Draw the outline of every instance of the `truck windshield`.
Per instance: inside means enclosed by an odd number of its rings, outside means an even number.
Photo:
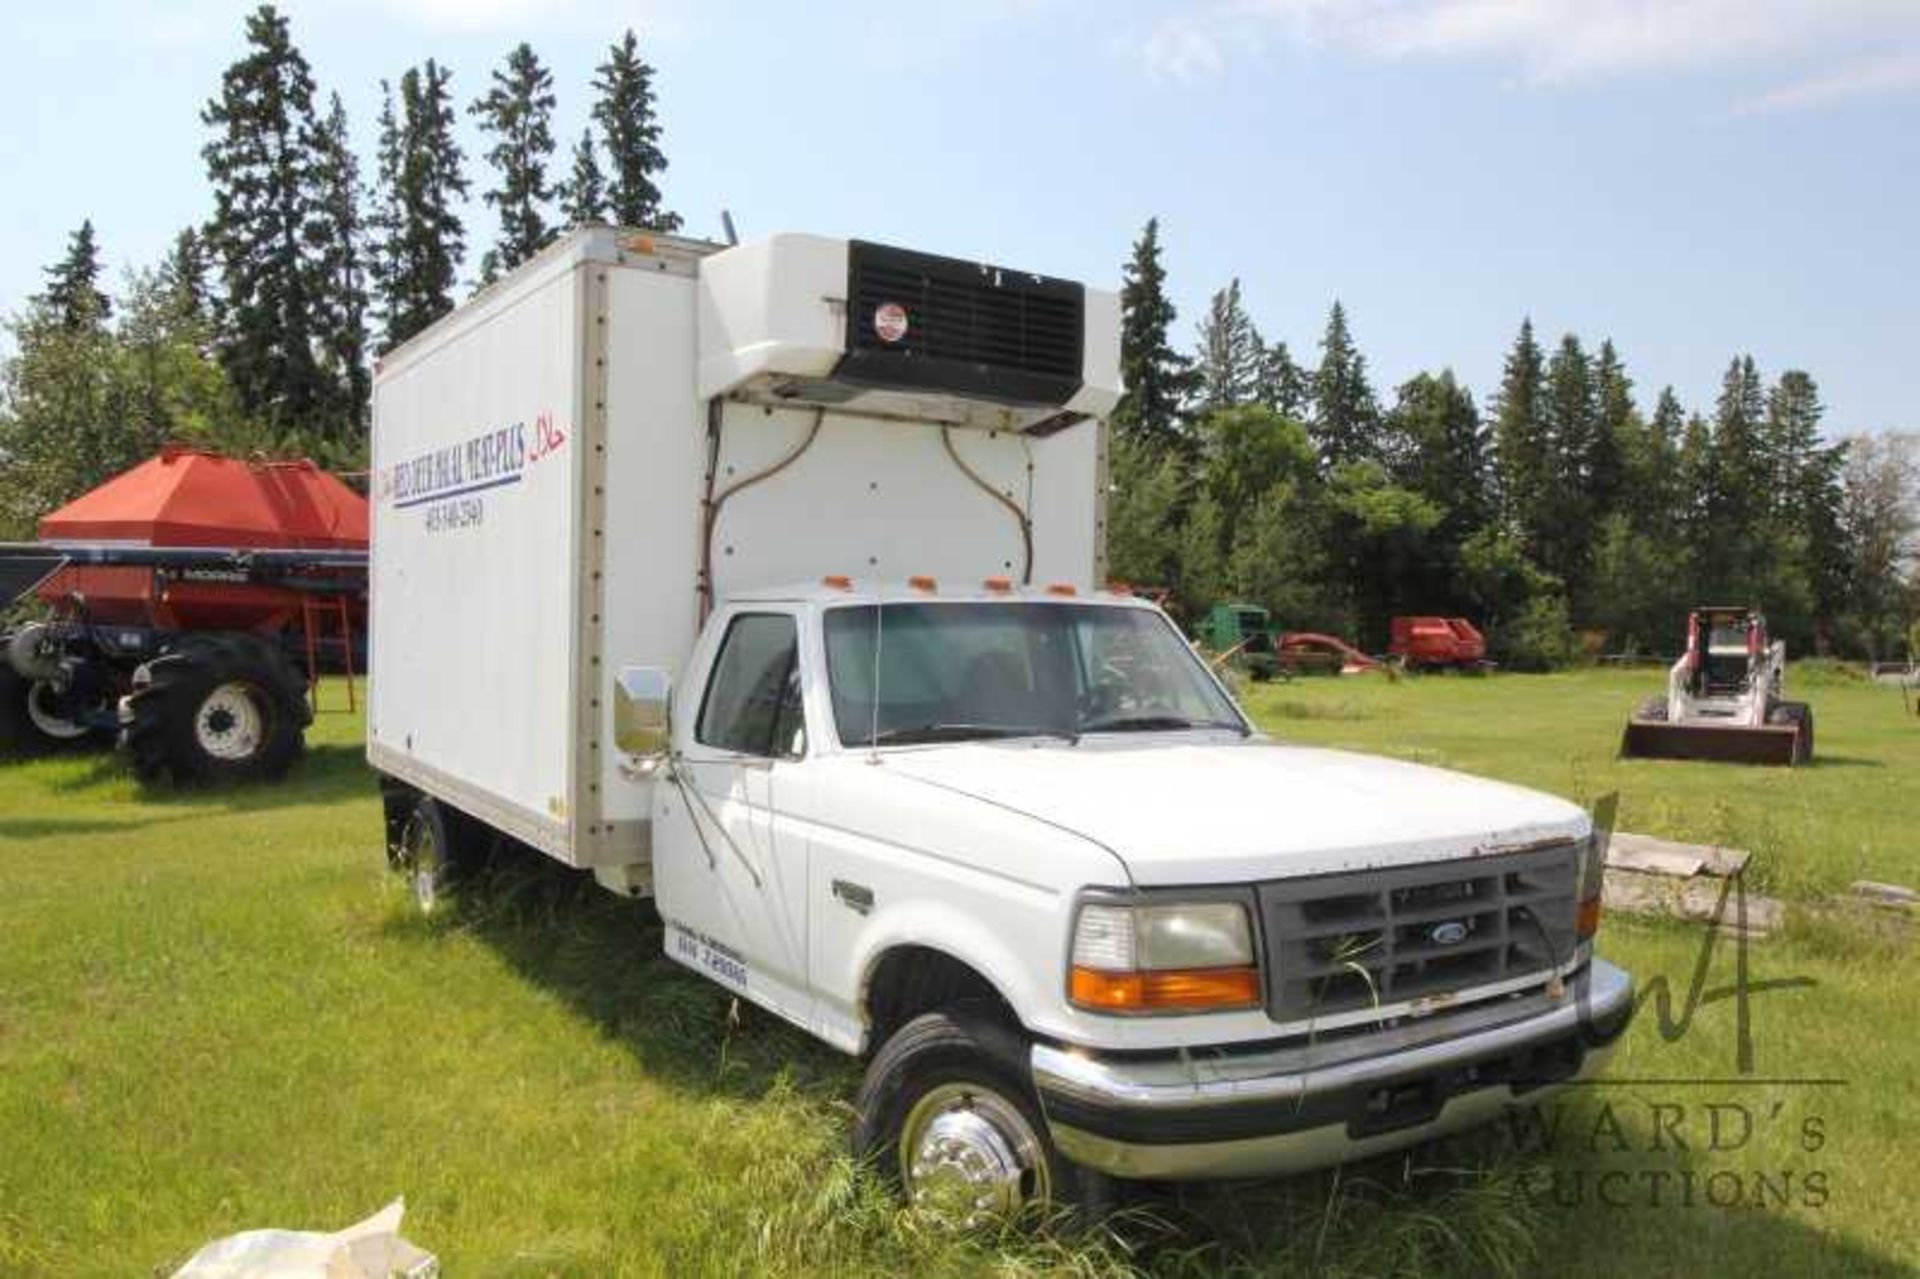
[[[1222,728],[1247,733],[1245,722],[1179,634],[1159,614],[1131,607],[1010,601],[858,605],[831,609],[825,619],[826,656],[837,730],[844,745],[879,745],[1054,734],[1075,739],[1083,734]]]

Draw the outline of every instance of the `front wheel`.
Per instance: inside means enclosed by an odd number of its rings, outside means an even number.
[[[1027,1045],[1018,1032],[982,1010],[965,1007],[923,1014],[904,1025],[874,1055],[856,1099],[855,1154],[872,1165],[910,1204],[950,1226],[967,1230],[1051,1204],[1095,1211],[1095,1193],[1105,1196],[1104,1178],[1074,1167],[1054,1148],[1030,1080]]]

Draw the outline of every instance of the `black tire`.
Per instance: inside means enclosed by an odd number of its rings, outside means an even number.
[[[1772,707],[1768,714],[1768,724],[1791,725],[1796,729],[1792,761],[1796,765],[1808,764],[1813,756],[1814,742],[1814,722],[1812,709],[1808,704],[1800,702],[1781,702]]]
[[[26,678],[10,665],[4,654],[5,643],[0,639],[0,757],[26,758],[93,747],[101,744],[103,734],[76,724],[72,733],[51,733],[36,721],[32,700],[51,696],[51,688],[45,682]]]
[[[871,1059],[856,1098],[852,1150],[902,1196],[963,1229],[1048,1205],[1071,1210],[1081,1221],[1098,1220],[1112,1210],[1116,1187],[1109,1177],[1074,1166],[1054,1146],[1031,1083],[1027,1042],[1019,1031],[978,1003],[968,1003],[918,1016],[897,1030]],[[923,1134],[931,1120],[960,1113],[983,1122],[1004,1140],[1019,1176],[1004,1183],[1006,1190],[926,1179],[915,1185],[909,1125]]]
[[[6,660],[0,651],[0,757],[24,757],[39,753],[41,737],[28,715],[27,702],[30,686]]]
[[[1643,721],[1664,722],[1668,719],[1668,698],[1662,695],[1649,695],[1638,702],[1633,718]]]
[[[140,779],[152,782],[169,776],[176,784],[249,782],[280,777],[302,752],[304,731],[311,720],[304,675],[277,647],[253,635],[191,634],[170,642],[167,650],[135,671],[122,742]]]

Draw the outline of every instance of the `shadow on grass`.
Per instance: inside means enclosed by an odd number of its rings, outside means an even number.
[[[218,808],[224,811],[258,811],[294,805],[322,805],[360,799],[377,792],[377,781],[359,745],[330,743],[307,747],[281,779],[231,784],[177,784],[166,781],[146,783],[136,781],[126,760],[116,751],[104,751],[76,770],[47,780],[48,789],[59,793],[76,794],[131,782],[140,803],[165,808]]]
[[[659,1076],[684,1088],[742,1099],[759,1098],[777,1087],[796,1090],[817,1100],[839,1103],[852,1095],[859,1069],[851,1060],[665,957],[662,924],[651,902],[617,898],[586,876],[527,849],[497,851],[485,864],[468,871],[446,910],[429,920],[408,909],[387,921],[388,932],[427,944],[443,930],[459,930],[482,940],[525,980],[556,995]]]
[[[154,827],[192,820],[192,814],[183,813],[121,821],[79,818],[73,819],[29,817],[25,818],[0,818],[0,837],[25,840],[114,833],[129,833]]]
[[[1848,767],[1882,769],[1886,767],[1885,760],[1851,756],[1824,754],[1816,753],[1813,759],[1798,767],[1810,767],[1816,770],[1840,767]]]

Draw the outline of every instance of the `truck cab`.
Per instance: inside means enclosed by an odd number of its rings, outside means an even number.
[[[856,1135],[860,1150],[913,1195],[964,1219],[1082,1193],[1101,1176],[1166,1179],[1276,1174],[1385,1150],[1491,1118],[1504,1106],[1598,1070],[1631,1011],[1631,981],[1592,952],[1601,874],[1593,828],[1583,811],[1558,799],[1442,770],[1277,742],[1258,732],[1160,609],[1124,594],[982,582],[871,583],[835,576],[818,583],[739,594],[716,610],[671,697],[664,672],[624,672],[622,683],[660,701],[659,737],[634,741],[636,770],[660,774],[652,823],[655,891],[672,957],[869,1063]]]

